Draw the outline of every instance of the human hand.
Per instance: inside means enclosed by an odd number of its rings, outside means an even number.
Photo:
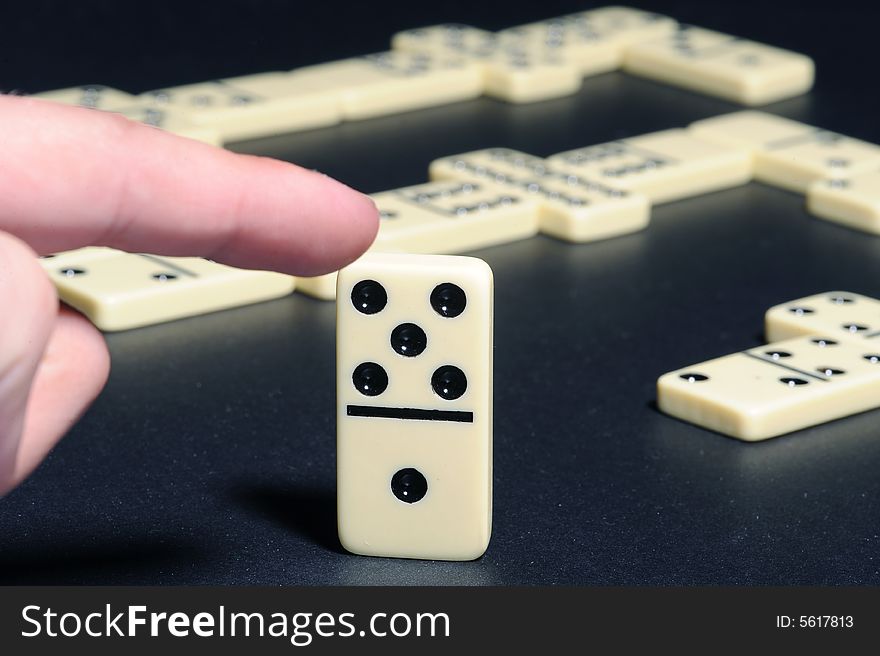
[[[55,291],[35,256],[93,245],[172,256],[201,256],[242,268],[270,269],[295,275],[317,275],[337,269],[356,259],[369,246],[378,228],[377,210],[369,198],[321,174],[275,160],[235,154],[163,132],[116,115],[27,98],[0,96],[0,279],[0,496],[6,493],[28,476],[104,387],[109,371],[109,355],[102,334],[80,315],[59,305]]]

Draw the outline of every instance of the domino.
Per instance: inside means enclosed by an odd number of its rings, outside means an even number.
[[[171,110],[195,124],[216,130],[224,142],[254,138],[336,124],[341,118],[336,97],[331,94],[310,92],[294,85],[285,72],[272,72],[156,90],[144,93],[138,98],[154,108]]]
[[[293,290],[294,280],[291,276],[270,272],[237,269],[198,258],[163,257],[141,254],[130,254],[110,249],[83,249],[40,259],[42,264],[57,289],[61,300],[83,313],[99,328],[106,331],[125,330],[284,296]]]
[[[507,29],[498,33],[499,42],[507,44],[528,44],[541,46],[576,66],[582,76],[592,75],[617,69],[622,65],[624,48],[633,43],[663,36],[676,30],[677,22],[668,17],[627,7],[612,6],[573,14]]]
[[[495,185],[485,180],[445,181],[418,185],[370,195],[379,210],[380,220],[379,232],[369,251],[384,253],[454,254],[532,237],[537,233],[539,209],[537,202],[524,191]],[[297,279],[297,290],[310,296],[324,300],[335,300],[336,294],[337,272],[321,276]]]
[[[632,44],[626,48],[623,68],[627,72],[746,105],[761,105],[805,93],[812,87],[814,79],[814,62],[807,56],[705,29],[681,25],[677,30],[662,38]]]
[[[848,178],[858,174],[880,169],[880,148],[876,145],[817,128],[789,119],[758,111],[743,111],[694,122],[689,128],[693,135],[718,144],[748,149],[753,157],[755,178],[765,183],[804,194],[810,185],[817,180]]]
[[[296,69],[288,73],[288,84],[293,88],[313,94],[324,94],[336,99],[342,119],[357,120],[472,99],[480,95],[483,88],[482,69],[465,58],[443,53],[413,53],[392,51]]]
[[[706,362],[664,375],[658,380],[658,405],[663,412],[706,428],[746,441],[762,440],[879,407],[880,403],[880,349],[872,343],[829,339],[823,335],[786,340]]]
[[[533,237],[538,231],[538,204],[525,193],[502,187],[483,180],[462,182],[452,181],[433,182],[371,195],[380,212],[380,226],[375,245],[397,251],[429,254],[452,254]]]
[[[216,146],[222,146],[222,140],[218,131],[210,127],[195,124],[171,110],[141,105],[133,106],[114,110],[114,112],[122,115],[132,120],[184,137],[192,139]]]
[[[474,27],[461,24],[448,23],[406,30],[392,35],[391,48],[396,51],[414,54],[421,53],[446,54],[452,53],[461,56],[488,56],[498,49],[498,36],[494,33]]]
[[[136,100],[136,96],[119,90],[101,85],[85,85],[81,86],[32,94],[32,97],[68,105],[75,105],[94,109],[113,110],[133,104]]]
[[[465,62],[477,72],[482,86],[480,93],[512,103],[527,103],[574,94],[581,86],[581,74],[577,67],[565,58],[564,53],[532,41],[507,39],[505,44],[495,34],[467,26],[446,24],[397,33],[391,41],[395,51],[403,53],[419,53],[423,56],[446,56]]]
[[[815,216],[872,234],[880,235],[880,169],[848,178],[835,178],[815,181],[807,189],[807,207],[809,212]]]
[[[483,555],[491,534],[492,481],[493,282],[491,269],[479,259],[456,256],[395,254],[369,254],[341,271],[338,278],[337,329],[337,500],[339,540],[348,551],[364,555],[445,560],[473,560]]]
[[[832,291],[798,299],[772,307],[765,313],[765,333],[768,340],[778,341],[798,336],[813,335],[822,335],[830,339],[863,339],[872,340],[880,347],[880,300],[850,292]]]
[[[563,171],[595,181],[609,187],[645,194],[652,203],[662,203],[698,195],[743,184],[752,178],[752,168],[750,154],[741,147],[713,143],[683,129],[672,129],[560,153],[547,159],[549,164]]]
[[[650,207],[647,196],[609,187],[598,182],[556,169],[545,160],[506,148],[493,148],[434,160],[429,167],[430,177],[435,180],[456,180],[466,184],[486,181],[532,197],[539,206],[539,228],[541,232],[571,242],[587,242],[633,232],[643,228],[649,223]]]
[[[484,80],[484,95],[512,103],[530,103],[574,94],[581,86],[581,72],[562,53],[549,49],[524,43],[516,46],[508,46],[501,48],[485,59]]]

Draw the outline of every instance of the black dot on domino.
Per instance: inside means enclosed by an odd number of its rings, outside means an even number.
[[[352,381],[355,388],[362,394],[366,396],[377,396],[383,393],[387,388],[389,380],[386,371],[379,364],[372,362],[365,362],[358,365],[355,369],[352,375]]]
[[[363,280],[354,285],[351,294],[351,300],[354,307],[360,312],[368,315],[375,314],[383,310],[387,303],[387,294],[383,286],[375,280]]]
[[[868,354],[864,356],[864,359],[873,364],[877,364],[880,363],[880,354]]]
[[[842,375],[846,372],[839,369],[828,367],[820,367],[816,370],[827,377],[830,377]]]
[[[391,334],[391,345],[394,351],[401,355],[408,357],[414,357],[420,355],[425,349],[427,345],[427,336],[422,328],[412,323],[403,323],[394,328]]]
[[[467,304],[467,300],[465,292],[458,286],[448,282],[437,285],[432,292],[430,298],[431,305],[436,312],[442,316],[448,318],[453,318],[459,316],[464,310]]]
[[[796,307],[789,308],[789,311],[798,316],[802,316],[814,313],[813,309],[805,307],[798,306]]]
[[[783,351],[767,351],[765,354],[774,360],[777,360],[786,358],[791,357],[791,353]]]
[[[72,277],[84,275],[86,271],[82,269],[72,268],[64,268],[59,271],[61,275],[68,277]]]
[[[835,295],[830,297],[829,299],[832,303],[840,305],[843,304],[851,304],[855,302],[855,300],[849,297],[839,295]]]
[[[808,381],[800,378],[790,377],[784,377],[780,378],[780,382],[789,386],[790,387],[794,387],[806,385],[808,384]]]
[[[836,346],[838,343],[834,340],[823,338],[815,338],[810,341],[816,345],[823,348],[825,347]]]
[[[709,377],[705,375],[697,373],[685,373],[678,376],[682,379],[690,383],[701,382],[705,381],[709,379]]]
[[[391,489],[396,498],[406,503],[412,504],[418,502],[427,494],[428,484],[424,476],[417,470],[413,468],[405,468],[396,472],[391,479]]]
[[[849,324],[844,324],[842,327],[846,330],[852,333],[859,333],[868,330],[868,326],[860,324],[851,323]]]
[[[446,400],[453,400],[462,396],[467,388],[467,378],[463,371],[457,367],[450,365],[444,365],[437,369],[432,376],[431,383],[433,390],[437,395]]]
[[[162,282],[172,281],[178,278],[175,274],[162,272],[158,273],[152,275],[151,277],[155,280]]]

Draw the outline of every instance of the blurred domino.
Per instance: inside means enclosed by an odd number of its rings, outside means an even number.
[[[188,85],[148,92],[138,97],[158,109],[169,109],[190,120],[196,125],[216,130],[224,142],[260,137],[292,131],[331,125],[339,122],[340,116],[337,99],[333,94],[312,93],[292,85],[287,73],[272,72]]]
[[[337,508],[339,539],[347,551],[363,555],[468,561],[480,557],[487,548],[491,535],[492,491],[493,279],[491,269],[480,259],[456,256],[368,254],[339,273],[337,315]]]
[[[392,47],[401,53],[419,53],[423,56],[443,56],[465,61],[476,70],[481,80],[483,94],[513,103],[525,103],[574,94],[581,86],[581,73],[577,66],[565,58],[565,53],[531,40],[508,39],[504,43],[493,33],[462,25],[445,24],[401,32],[392,37]]]
[[[706,362],[664,375],[658,380],[658,405],[663,412],[695,424],[747,441],[761,440],[879,407],[880,404],[880,349],[872,348],[869,342],[827,340],[823,337],[801,337],[771,344]]]
[[[453,254],[532,237],[538,232],[538,203],[525,192],[495,185],[485,180],[475,181],[439,181],[371,195],[380,212],[380,226],[375,245],[404,252]]]
[[[807,56],[724,34],[690,26],[680,26],[678,30],[663,38],[631,44],[626,50],[624,60],[624,71],[748,105],[764,104],[804,93],[812,87],[814,76],[814,63]]]
[[[461,24],[448,23],[439,25],[410,29],[394,34],[391,40],[392,50],[414,54],[421,53],[430,53],[436,55],[445,55],[452,53],[461,56],[488,56],[498,48],[498,38],[495,33],[470,26]]]
[[[432,162],[429,169],[431,178],[437,180],[457,180],[463,183],[488,182],[534,198],[539,207],[539,223],[540,231],[571,242],[586,242],[636,231],[646,227],[650,216],[650,208],[647,198],[641,194],[611,188],[597,182],[555,169],[545,160],[509,149],[494,148],[439,159]]]
[[[342,119],[356,120],[455,102],[474,98],[482,94],[483,84],[481,68],[464,58],[442,53],[412,53],[391,51],[296,69],[288,73],[287,86],[304,94],[322,94],[336,99]]]
[[[610,187],[643,193],[655,204],[698,195],[746,183],[752,178],[751,158],[746,150],[740,147],[719,144],[700,138],[683,129],[672,129],[557,154],[547,159],[548,164],[568,173],[574,174]]]
[[[755,111],[743,111],[694,122],[689,128],[692,134],[708,141],[749,150],[754,158],[754,172],[756,180],[802,193],[816,180],[834,178],[846,178],[880,168],[880,147],[875,145],[771,114]]]
[[[453,254],[528,238],[538,233],[539,204],[525,191],[496,185],[484,180],[433,182],[370,195],[380,212],[380,229],[370,251],[384,253]],[[333,272],[322,276],[297,279],[297,291],[324,300],[335,300],[337,275]]]
[[[880,348],[880,300],[849,292],[834,291],[814,295],[795,300],[772,307],[765,313],[765,333],[768,340],[777,341],[805,335],[821,335],[829,339],[861,339],[873,340]]]
[[[820,180],[813,182],[807,190],[807,209],[817,217],[870,233],[880,235],[880,171],[877,170],[847,178]]]
[[[277,273],[237,269],[197,258],[162,257],[126,253],[109,249],[88,248],[41,258],[42,265],[55,285],[62,300],[84,314],[99,328],[106,331],[125,330],[284,296],[293,290],[294,281],[292,277]]]
[[[580,87],[582,75],[576,66],[566,59],[562,53],[542,47],[526,44],[515,46],[508,46],[500,49],[490,56],[484,59],[484,95],[514,103],[528,103],[575,94]]]
[[[136,103],[136,96],[122,91],[101,85],[85,85],[76,87],[50,91],[34,94],[31,97],[69,105],[76,105],[95,109],[112,110]]]
[[[507,29],[498,33],[499,42],[506,44],[527,44],[544,48],[576,66],[581,75],[591,75],[619,68],[622,63],[625,46],[648,39],[656,38],[673,32],[677,25],[676,21],[668,17],[627,7],[612,6],[573,14]]]
[[[218,131],[213,128],[196,124],[175,112],[166,108],[159,108],[141,104],[118,109],[113,111],[128,118],[165,131],[181,136],[217,146],[222,146],[222,140]]]

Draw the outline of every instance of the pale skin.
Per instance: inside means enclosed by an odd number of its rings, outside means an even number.
[[[111,114],[20,97],[0,96],[0,269],[0,495],[7,493],[29,475],[98,395],[107,380],[111,360],[103,337],[82,315],[60,305],[53,287],[35,256],[93,245],[173,256],[201,256],[238,267],[273,270],[296,275],[316,275],[337,269],[356,259],[374,239],[378,226],[377,210],[369,198],[328,177],[285,162],[237,154],[171,135]]]

